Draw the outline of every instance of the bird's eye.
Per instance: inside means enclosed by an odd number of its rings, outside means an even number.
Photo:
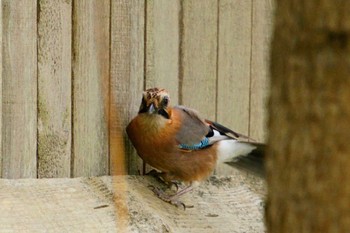
[[[163,105],[166,106],[167,106],[169,102],[169,98],[168,97],[164,97],[162,101]]]

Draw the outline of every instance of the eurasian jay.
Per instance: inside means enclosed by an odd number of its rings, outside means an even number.
[[[153,190],[158,197],[165,201],[177,206],[182,205],[186,207],[182,202],[178,200],[178,197],[191,190],[195,184],[205,179],[210,176],[218,163],[228,162],[232,162],[240,156],[248,155],[255,151],[262,152],[264,148],[263,144],[251,142],[249,138],[241,134],[235,132],[217,123],[207,120],[203,120],[195,110],[180,106],[171,107],[169,94],[165,89],[155,88],[151,88],[144,92],[138,114],[128,125],[126,131],[139,156],[147,163],[162,172],[158,174],[163,181],[169,184],[181,181],[189,185],[183,189],[179,190],[173,195],[166,195],[162,190],[155,188]],[[260,152],[258,156],[264,156]]]

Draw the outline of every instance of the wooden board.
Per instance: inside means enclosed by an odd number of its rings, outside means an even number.
[[[71,176],[95,176],[108,174],[108,166],[109,162],[108,149],[108,110],[105,104],[109,102],[109,67],[110,25],[110,0],[88,1],[78,0],[73,3],[73,144],[72,171]]]
[[[24,178],[37,176],[36,164],[37,136],[37,39],[37,5],[35,1],[19,0],[20,1],[3,0],[2,3],[2,70],[3,79],[2,88],[2,152],[2,178]]]
[[[264,195],[266,188],[263,180],[236,171],[232,177],[212,177],[208,182],[204,182],[198,187],[181,197],[181,201],[195,207],[184,210],[171,205],[157,198],[148,187],[148,185],[160,186],[159,182],[150,176],[126,176],[62,179],[42,179],[0,180],[0,185],[2,192],[0,192],[1,207],[0,216],[0,232],[101,232],[133,232],[137,233],[174,232],[208,233],[217,232],[224,233],[241,232],[258,233],[265,232],[264,219]],[[119,210],[121,205],[127,205],[124,214],[128,217],[124,223]],[[125,184],[125,199],[121,199],[120,187]]]
[[[3,103],[2,94],[2,85],[3,81],[2,70],[3,63],[2,59],[3,49],[2,38],[3,36],[2,31],[3,33],[3,28],[2,23],[3,25],[2,18],[2,0],[0,0],[0,8],[1,6],[0,15],[0,44],[1,48],[0,57],[0,104],[0,144],[0,179],[2,176],[1,177],[2,171],[2,161],[3,157],[2,150],[2,113],[3,113],[2,108],[2,101]]]
[[[172,1],[154,0],[156,1],[147,1],[146,36],[146,52],[145,56],[146,64],[146,71],[145,78],[146,88],[157,87],[164,88],[169,91],[171,98],[171,102],[174,106],[178,104],[179,80],[178,78],[179,74],[179,25],[180,1],[176,0]]]
[[[268,53],[272,24],[273,0],[253,1],[224,0],[216,1],[207,0],[169,1],[121,0],[109,1],[57,0],[19,1],[0,0],[2,9],[0,19],[0,42],[2,49],[0,56],[0,95],[1,103],[0,173],[4,177],[66,177],[114,174],[110,166],[118,156],[118,174],[138,174],[142,169],[142,163],[125,135],[125,127],[137,113],[143,89],[155,86],[165,87],[170,92],[173,104],[179,103],[198,110],[203,117],[215,120],[242,133],[248,134],[259,141],[264,141],[266,133],[265,124],[267,115],[265,106],[269,88]]]
[[[129,174],[138,174],[142,169],[142,163],[126,136],[125,128],[132,118],[136,116],[141,102],[142,93],[144,86],[144,21],[145,5],[144,1],[135,0],[129,1],[117,0],[119,1],[112,1],[111,8],[111,88],[111,119],[110,130],[111,140],[121,140],[125,139],[125,149],[127,158],[123,158],[124,154],[120,155],[119,143],[111,141],[110,145],[111,159],[111,168],[112,174],[120,173],[123,168],[119,163],[126,163]]]
[[[146,1],[146,9],[147,13],[146,18],[146,30],[145,43],[146,47],[145,62],[145,89],[155,87],[164,88],[169,92],[171,99],[171,105],[178,105],[179,87],[179,40],[180,42],[179,25],[180,3],[178,0],[172,1],[154,0],[156,1]],[[147,166],[144,172],[149,172],[152,168]]]
[[[266,141],[267,129],[267,100],[269,93],[270,86],[269,83],[269,54],[272,30],[273,2],[272,0],[264,0],[262,1],[254,1],[252,20],[252,54],[251,77],[251,89],[250,120],[250,136],[260,142]]]
[[[215,119],[216,113],[216,98],[217,64],[217,28],[218,10],[216,1],[206,0],[191,0],[181,2],[182,6],[180,27],[181,39],[180,44],[181,48],[180,57],[180,69],[179,74],[180,90],[179,103],[198,110],[204,118]]]
[[[72,9],[72,5],[71,0],[59,0],[55,1],[45,0],[39,0],[38,9],[39,14],[38,31],[38,125],[38,178],[49,177],[70,177],[71,139],[71,55],[71,41],[72,19],[71,15]]]
[[[219,37],[218,74],[218,96],[217,121],[238,132],[248,135],[249,115],[249,104],[251,53],[251,11],[252,1],[226,0],[221,0],[219,14]]]
[[[251,55],[251,15],[252,1],[226,0],[221,0],[219,7],[218,55],[218,79],[217,102],[217,121],[231,129],[246,135],[250,134],[249,133],[250,81]],[[232,167],[224,164],[217,166],[216,173],[222,175],[231,173]]]

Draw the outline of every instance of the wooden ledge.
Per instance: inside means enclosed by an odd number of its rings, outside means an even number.
[[[91,178],[33,179],[10,180],[0,179],[0,232],[265,232],[263,218],[264,206],[263,202],[266,190],[264,181],[260,178],[237,170],[234,175],[227,177],[211,177],[208,181],[203,183],[191,193],[185,195],[181,200],[188,205],[194,205],[194,208],[180,209],[163,202],[154,196],[148,185],[160,185],[154,178],[142,176],[95,177]]]

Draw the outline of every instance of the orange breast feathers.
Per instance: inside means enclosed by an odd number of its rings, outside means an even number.
[[[185,181],[189,182],[202,180],[206,178],[210,175],[216,164],[217,157],[216,154],[216,144],[207,148],[199,150],[183,150],[179,148],[179,143],[176,138],[184,120],[182,110],[177,108],[173,108],[168,110],[169,120],[158,114],[146,114],[148,113],[139,114],[131,121],[127,128],[127,132],[130,139],[137,151],[139,155],[145,162],[167,174],[169,179]]]

